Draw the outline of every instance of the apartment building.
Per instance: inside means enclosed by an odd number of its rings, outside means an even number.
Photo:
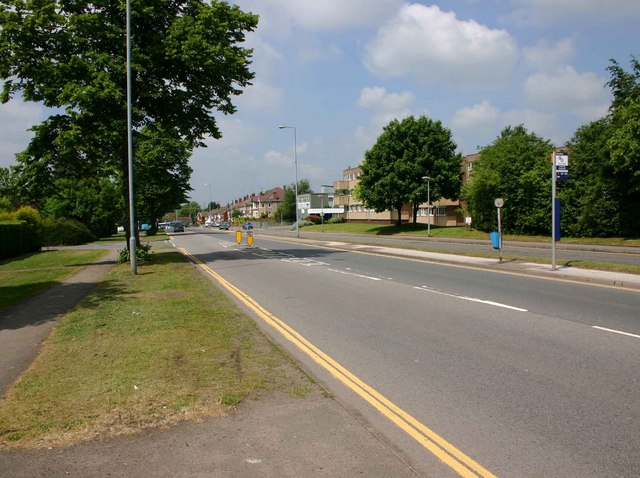
[[[378,213],[365,207],[362,203],[355,198],[353,194],[362,172],[361,167],[348,167],[344,170],[342,180],[334,181],[334,207],[344,207],[344,218],[350,222],[372,222],[391,223],[396,222],[398,211],[386,211]],[[458,200],[451,200],[444,197],[436,201],[432,201],[430,212],[427,203],[423,203],[418,206],[416,219],[418,223],[442,226],[456,226],[465,225],[465,219],[463,211],[463,204]],[[471,172],[473,168],[473,162],[479,159],[479,154],[464,156],[462,165],[463,171],[463,182],[469,181]],[[402,208],[400,213],[402,222],[412,222],[412,205],[408,204]]]

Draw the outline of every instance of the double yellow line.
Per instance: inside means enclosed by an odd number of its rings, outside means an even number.
[[[184,249],[180,248],[181,252],[188,257],[262,319],[346,386],[361,397],[387,418],[461,476],[466,478],[491,477],[496,478],[493,474],[434,432],[369,386],[307,340],[297,332],[261,306],[252,298],[229,282]]]

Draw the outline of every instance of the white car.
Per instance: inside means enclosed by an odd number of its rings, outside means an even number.
[[[207,227],[211,227],[213,226],[213,222],[211,220],[207,220],[206,222],[205,220],[204,226]]]

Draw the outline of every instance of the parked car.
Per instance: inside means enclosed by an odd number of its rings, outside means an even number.
[[[219,230],[228,230],[229,228],[229,223],[227,222],[220,222],[219,227],[218,225]]]
[[[184,225],[182,221],[174,221],[169,223],[168,223],[166,227],[166,231],[169,233],[174,232],[184,232]]]
[[[242,228],[246,230],[248,230],[253,229],[253,225],[250,221],[248,222],[243,223]]]

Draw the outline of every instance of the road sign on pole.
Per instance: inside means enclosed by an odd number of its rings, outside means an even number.
[[[553,151],[551,155],[552,165],[552,169],[551,173],[552,177],[552,270],[556,270],[556,243],[560,236],[560,202],[556,197],[556,184],[557,180],[568,180],[568,168],[569,160],[567,152]]]

